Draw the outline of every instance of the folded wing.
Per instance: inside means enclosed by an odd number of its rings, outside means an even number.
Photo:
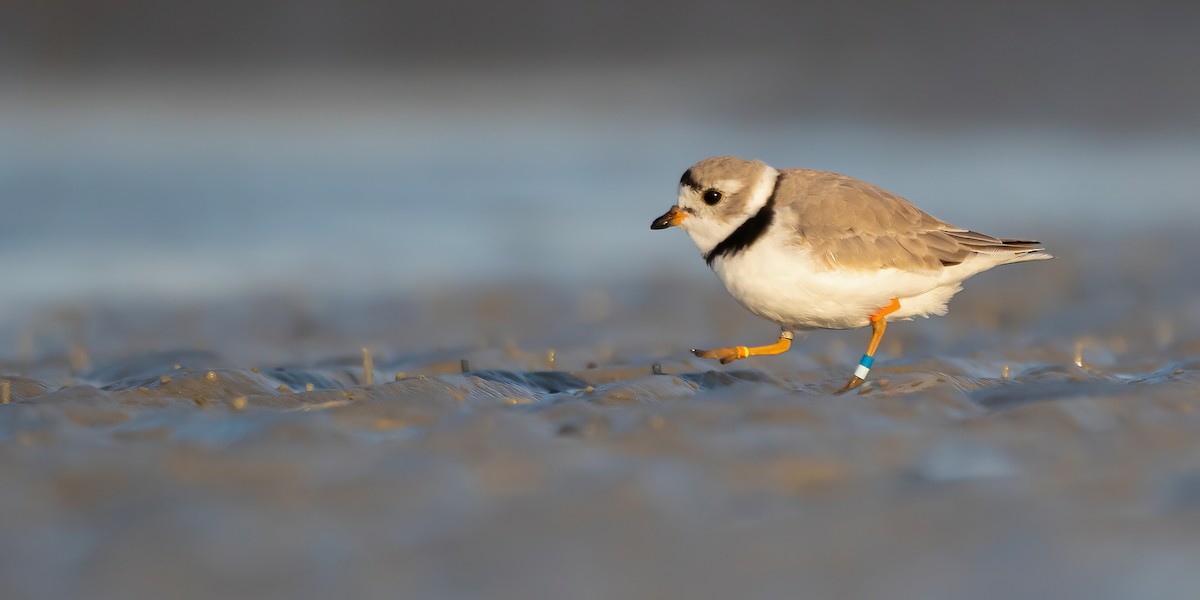
[[[811,251],[814,256],[831,268],[870,269],[935,270],[960,264],[975,255],[986,254],[1010,257],[1005,262],[1050,258],[1035,241],[998,238],[950,225],[925,213],[903,198],[864,181],[833,173],[797,169],[783,172],[778,198],[783,199],[778,209],[796,228],[796,243]]]

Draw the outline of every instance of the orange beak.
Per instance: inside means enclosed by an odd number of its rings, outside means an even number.
[[[676,205],[671,207],[669,211],[653,221],[650,227],[654,230],[658,230],[680,225],[679,224],[689,215]]]

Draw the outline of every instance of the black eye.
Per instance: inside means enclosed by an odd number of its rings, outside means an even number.
[[[722,198],[722,193],[714,189],[709,189],[703,193],[702,199],[706,204],[710,205],[714,205],[719,202]]]

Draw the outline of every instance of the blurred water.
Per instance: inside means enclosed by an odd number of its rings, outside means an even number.
[[[154,296],[197,298],[267,290],[388,292],[464,282],[632,280],[665,272],[691,277],[708,276],[690,241],[680,234],[648,231],[648,221],[672,203],[679,172],[701,157],[725,153],[760,158],[778,166],[800,166],[845,172],[901,193],[940,218],[997,235],[1042,238],[1053,250],[1057,237],[1133,237],[1200,218],[1195,165],[1200,163],[1200,137],[1159,133],[1105,133],[983,125],[928,131],[863,121],[792,120],[735,121],[650,110],[627,117],[618,112],[508,107],[494,114],[458,109],[437,110],[431,103],[303,115],[227,107],[196,113],[109,101],[89,107],[0,109],[0,254],[0,280],[6,282],[3,303],[14,305],[56,298]]]

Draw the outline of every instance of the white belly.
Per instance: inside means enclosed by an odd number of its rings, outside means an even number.
[[[733,297],[754,314],[793,330],[814,329],[847,329],[869,325],[869,316],[895,298],[900,301],[901,308],[886,318],[892,320],[946,313],[946,303],[960,288],[959,281],[978,271],[966,264],[925,273],[886,269],[874,271],[830,270],[813,260],[809,254],[799,249],[765,238],[738,254],[719,258],[713,264],[714,270]]]

